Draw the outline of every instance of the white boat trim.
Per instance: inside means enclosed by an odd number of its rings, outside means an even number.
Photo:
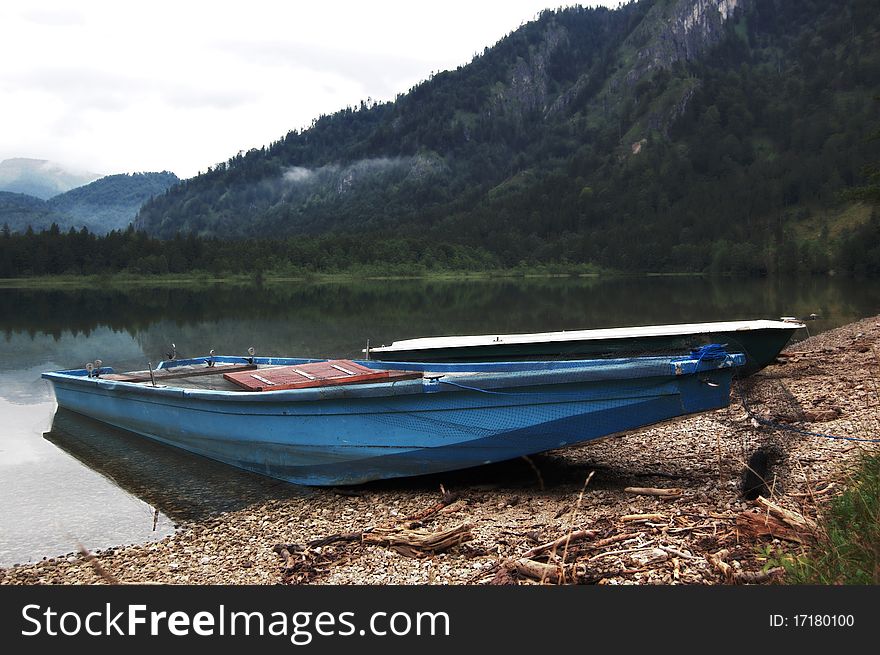
[[[534,333],[462,336],[428,337],[396,341],[389,346],[371,347],[369,353],[383,353],[400,351],[506,345],[512,345],[547,342],[563,342],[589,340],[608,340],[697,334],[775,329],[793,330],[805,327],[802,322],[790,320],[767,320],[762,319],[719,322],[642,326]]]

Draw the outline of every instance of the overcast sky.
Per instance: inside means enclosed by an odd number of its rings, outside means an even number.
[[[368,99],[391,100],[434,72],[458,67],[548,6],[558,6],[550,0],[446,0],[433,2],[380,0],[246,1],[155,0],[134,3],[123,0],[3,0],[0,4],[0,159],[27,157],[52,160],[72,168],[101,174],[169,170],[186,178],[245,149],[265,145],[291,130],[308,126],[313,118]],[[617,7],[618,0],[584,2]]]

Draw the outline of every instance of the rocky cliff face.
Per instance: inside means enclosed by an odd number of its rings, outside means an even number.
[[[593,113],[600,111],[604,117],[619,108],[621,101],[641,80],[650,78],[657,70],[671,68],[676,62],[695,60],[724,37],[725,23],[736,18],[737,10],[747,9],[755,0],[662,0],[654,4],[623,44],[616,70],[607,80],[602,90],[591,101]],[[520,57],[511,67],[505,84],[496,91],[490,114],[498,112],[523,118],[540,115],[547,119],[570,107],[572,103],[591,82],[590,73],[585,72],[573,82],[551,93],[553,85],[548,72],[548,62],[557,49],[567,47],[572,37],[564,26],[551,22],[545,30],[541,42],[531,48],[527,57]],[[654,111],[649,119],[650,128],[665,131],[671,121],[680,116],[694,92],[694,85],[687,85],[665,101],[662,110]]]
[[[736,8],[744,9],[755,0],[677,0],[673,2],[662,2],[655,5],[642,25],[632,36],[631,42],[637,49],[635,62],[625,77],[628,84],[635,84],[647,74],[658,68],[668,68],[676,62],[693,60],[719,41],[724,33],[724,24],[735,17]]]
[[[650,79],[657,71],[670,68],[678,62],[696,60],[725,36],[725,23],[736,18],[737,12],[747,9],[755,0],[674,0],[667,2],[658,2],[627,41],[624,46],[635,52],[631,64],[610,79],[606,87],[608,95],[616,106],[642,81]],[[640,123],[631,130],[640,138],[650,131],[658,131],[666,135],[670,126],[681,116],[700,84],[700,80],[692,79],[689,83],[667,89]]]
[[[547,109],[550,99],[548,95],[549,79],[547,67],[549,59],[556,50],[568,42],[569,36],[564,27],[550,23],[538,47],[533,47],[528,60],[519,57],[512,67],[507,85],[496,93],[495,104],[499,111],[524,117],[535,112],[543,113]]]

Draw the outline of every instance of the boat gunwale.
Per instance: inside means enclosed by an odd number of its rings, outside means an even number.
[[[212,401],[218,400],[250,403],[306,402],[312,401],[349,400],[438,392],[490,391],[494,389],[515,388],[549,384],[586,383],[635,380],[657,377],[679,378],[683,376],[743,366],[746,358],[742,353],[729,353],[722,359],[704,359],[691,356],[670,356],[612,359],[547,361],[537,362],[481,362],[470,364],[448,364],[354,360],[372,367],[422,371],[429,375],[417,379],[401,380],[271,391],[261,391],[196,389],[171,385],[152,386],[148,383],[104,379],[98,376],[89,376],[87,369],[73,369],[42,373],[44,379],[84,389],[89,383],[106,392],[130,395],[168,397]],[[285,365],[329,361],[324,359],[218,356],[208,356],[183,360],[162,361],[155,370],[170,370],[176,367],[210,362]],[[443,377],[456,378],[460,380],[476,379],[484,389],[473,389],[464,384],[443,384]],[[106,367],[99,370],[99,375],[114,373],[112,368]],[[582,374],[582,379],[574,380],[568,376]],[[513,379],[517,384],[505,384]]]

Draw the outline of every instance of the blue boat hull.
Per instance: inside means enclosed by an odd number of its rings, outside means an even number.
[[[667,360],[664,374],[645,376],[624,366],[555,363],[539,373],[508,372],[484,365],[467,378],[411,380],[320,389],[250,393],[198,391],[171,387],[155,387],[90,378],[73,371],[45,374],[54,384],[58,405],[140,435],[251,471],[298,484],[315,485],[342,485],[461,469],[547,451],[684,415],[724,407],[729,401],[729,385],[739,354],[721,363],[698,362],[691,373],[677,371]]]

